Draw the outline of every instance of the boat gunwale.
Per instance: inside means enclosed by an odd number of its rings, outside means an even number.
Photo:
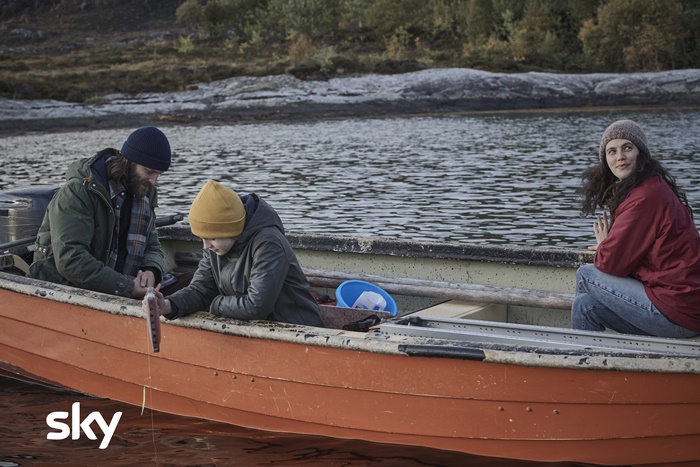
[[[211,318],[209,313],[199,312],[171,321],[160,318],[165,324],[248,338],[270,340],[297,344],[385,354],[406,357],[446,358],[481,361],[487,363],[567,369],[700,374],[700,361],[697,357],[650,352],[634,353],[619,351],[587,349],[554,349],[540,347],[453,341],[455,340],[405,336],[393,336],[375,332],[358,332],[273,322],[250,322],[221,317]],[[139,303],[132,299],[104,294],[7,273],[0,271],[0,288],[14,292],[76,306],[81,306],[97,311],[145,319]],[[445,352],[436,352],[441,347]]]
[[[441,242],[432,242],[380,237],[367,237],[313,234],[293,232],[286,232],[286,236],[294,250],[322,251],[395,256],[401,257],[458,260],[489,263],[499,263],[513,265],[544,266],[562,268],[576,268],[581,265],[592,263],[594,253],[588,250],[567,248],[554,248]],[[193,242],[200,242],[199,238],[193,235],[186,224],[169,225],[158,229],[160,239]]]

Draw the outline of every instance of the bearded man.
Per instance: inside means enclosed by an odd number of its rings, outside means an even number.
[[[159,284],[164,272],[164,257],[155,227],[158,177],[169,168],[171,160],[170,144],[163,132],[157,128],[150,126],[133,131],[123,145],[121,151],[111,148],[104,149],[92,157],[75,161],[67,168],[65,185],[52,197],[38,232],[34,257],[27,276],[34,278],[109,294],[142,299],[148,288]]]

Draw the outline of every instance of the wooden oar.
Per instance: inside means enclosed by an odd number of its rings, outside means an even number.
[[[449,282],[356,273],[351,273],[305,268],[304,271],[309,281],[313,286],[322,287],[336,287],[345,280],[361,280],[373,283],[390,293],[446,299],[458,299],[501,304],[527,306],[556,309],[570,309],[574,297],[574,293],[567,293],[539,290]]]
[[[359,280],[373,283],[390,293],[436,298],[447,300],[465,300],[479,302],[547,308],[559,310],[570,310],[574,297],[574,293],[556,292],[547,290],[525,289],[513,287],[502,287],[489,285],[469,284],[462,282],[452,282],[434,281],[423,279],[414,279],[406,277],[384,276],[369,274],[332,271],[324,269],[303,268],[307,279],[313,287],[322,287],[335,288],[343,282],[350,280]],[[194,270],[202,256],[196,253],[177,253],[175,257],[176,262],[185,268]]]
[[[526,306],[544,308],[570,310],[575,294],[542,290],[494,286],[452,282],[436,281],[401,277],[342,272],[319,269],[303,268],[305,275],[312,286],[334,288],[346,280],[361,280],[375,284],[390,293],[405,295],[421,296],[449,300],[453,299],[500,304]],[[176,258],[177,263],[185,267],[195,268],[201,258],[201,254],[193,253],[177,253]]]

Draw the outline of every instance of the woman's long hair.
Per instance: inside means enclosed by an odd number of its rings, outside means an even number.
[[[598,208],[607,209],[611,216],[611,220],[614,221],[615,212],[631,191],[649,177],[655,175],[660,175],[685,207],[686,207],[693,219],[693,212],[687,200],[685,192],[677,186],[675,180],[662,165],[659,161],[653,158],[645,151],[640,151],[637,159],[635,172],[625,179],[620,181],[613,174],[605,158],[601,159],[598,165],[585,170],[582,176],[582,184],[577,193],[582,200],[581,213],[583,217],[595,214]]]

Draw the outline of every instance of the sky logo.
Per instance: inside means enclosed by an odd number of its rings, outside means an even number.
[[[97,437],[91,427],[92,422],[96,422],[104,435],[98,449],[106,449],[116,430],[119,421],[123,412],[116,412],[108,425],[105,420],[99,412],[92,412],[83,420],[81,420],[80,407],[80,403],[76,402],[72,404],[71,413],[63,411],[55,411],[46,416],[46,422],[49,427],[60,431],[52,432],[47,433],[47,439],[54,440],[62,440],[71,436],[73,440],[78,440],[81,435],[81,430],[90,440],[97,440]],[[64,423],[58,420],[67,420],[70,416],[70,424]]]

